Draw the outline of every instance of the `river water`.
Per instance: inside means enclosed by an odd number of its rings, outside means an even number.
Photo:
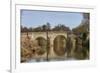
[[[49,59],[48,62],[57,61],[70,61],[68,60],[72,61],[77,59],[73,58],[67,58],[65,59]],[[47,62],[47,60],[45,59],[31,59],[25,62],[27,62],[27,63],[40,62]]]

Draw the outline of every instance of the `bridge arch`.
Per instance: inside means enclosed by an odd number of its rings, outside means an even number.
[[[66,48],[67,40],[66,36],[62,35],[58,35],[54,38],[53,45],[53,49],[56,55],[61,56],[65,54]]]
[[[66,45],[65,46],[66,42],[66,41],[68,37],[67,36],[67,32],[61,31],[49,31],[48,34],[49,39],[50,43],[49,41],[49,46],[47,47],[47,36],[46,32],[32,32],[30,35],[31,39],[34,43],[38,45],[39,46],[35,46],[36,57],[40,58],[44,57],[42,58],[45,58],[47,54],[47,48],[50,48],[49,49],[49,53],[48,54],[49,58],[62,57],[60,58],[67,56],[67,55],[66,51],[65,53]],[[37,54],[37,49],[37,47],[39,51],[38,52],[41,52],[42,50],[42,54]],[[57,40],[62,40],[59,42],[57,42]],[[27,36],[25,35],[23,34],[23,36]],[[64,42],[65,42],[65,44],[63,44]]]
[[[43,55],[46,51],[46,44],[47,40],[43,37],[38,37],[34,40],[37,42],[38,47],[37,51],[38,49],[38,54],[41,55]]]

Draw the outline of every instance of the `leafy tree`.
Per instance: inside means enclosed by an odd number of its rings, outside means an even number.
[[[50,30],[51,28],[50,24],[51,23],[47,22],[47,29]]]
[[[69,27],[67,27],[63,24],[59,24],[52,29],[52,30],[57,31],[61,31],[59,30],[66,31],[70,31]]]
[[[79,34],[89,32],[89,20],[90,18],[89,13],[83,13],[83,20],[82,20],[80,25],[75,28],[72,29],[72,30],[75,34]]]
[[[21,32],[28,32],[28,28],[27,27],[23,27],[21,24]]]
[[[42,27],[43,30],[41,31],[46,31],[47,27],[48,26],[44,25]]]

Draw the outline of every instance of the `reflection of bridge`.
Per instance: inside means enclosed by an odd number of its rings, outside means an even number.
[[[60,36],[61,36],[66,40],[67,40],[68,37],[66,36],[68,36],[66,31],[50,31],[48,32],[48,36],[50,43],[50,52],[48,56],[50,58],[57,58],[57,57],[61,58],[65,57],[65,54],[67,57],[67,52],[63,52],[65,53],[62,55],[57,55],[55,51],[54,50],[54,45],[57,43],[54,43],[55,39]],[[29,32],[28,35],[33,41],[36,41],[36,39],[41,37],[42,38],[46,40],[47,40],[47,33],[45,32]],[[21,37],[23,38],[26,37],[27,33],[22,33]],[[40,57],[46,57],[46,53],[45,53]],[[66,41],[65,41],[62,41],[62,44],[64,42],[65,46],[66,45]],[[63,50],[64,49],[60,48],[61,49]],[[59,46],[59,45],[58,44],[58,46]],[[66,50],[64,50],[64,51],[65,51]],[[39,57],[39,56],[38,55],[38,57]],[[60,43],[60,44],[61,44],[61,43]]]

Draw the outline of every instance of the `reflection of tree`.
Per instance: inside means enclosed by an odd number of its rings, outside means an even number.
[[[83,33],[82,38],[82,42],[83,50],[85,54],[84,56],[88,57],[89,59],[89,47],[90,49],[89,44],[89,39],[88,37],[87,39],[88,35],[87,33]]]
[[[23,62],[31,58],[32,56],[32,50],[30,50],[26,48],[21,48],[21,62]]]
[[[72,44],[71,37],[68,36],[67,39],[66,48],[67,56],[70,57],[71,56]]]
[[[89,58],[89,39],[87,39],[87,33],[83,33],[81,38],[77,37],[76,40],[76,45],[75,54],[75,58],[80,59],[84,59]]]

